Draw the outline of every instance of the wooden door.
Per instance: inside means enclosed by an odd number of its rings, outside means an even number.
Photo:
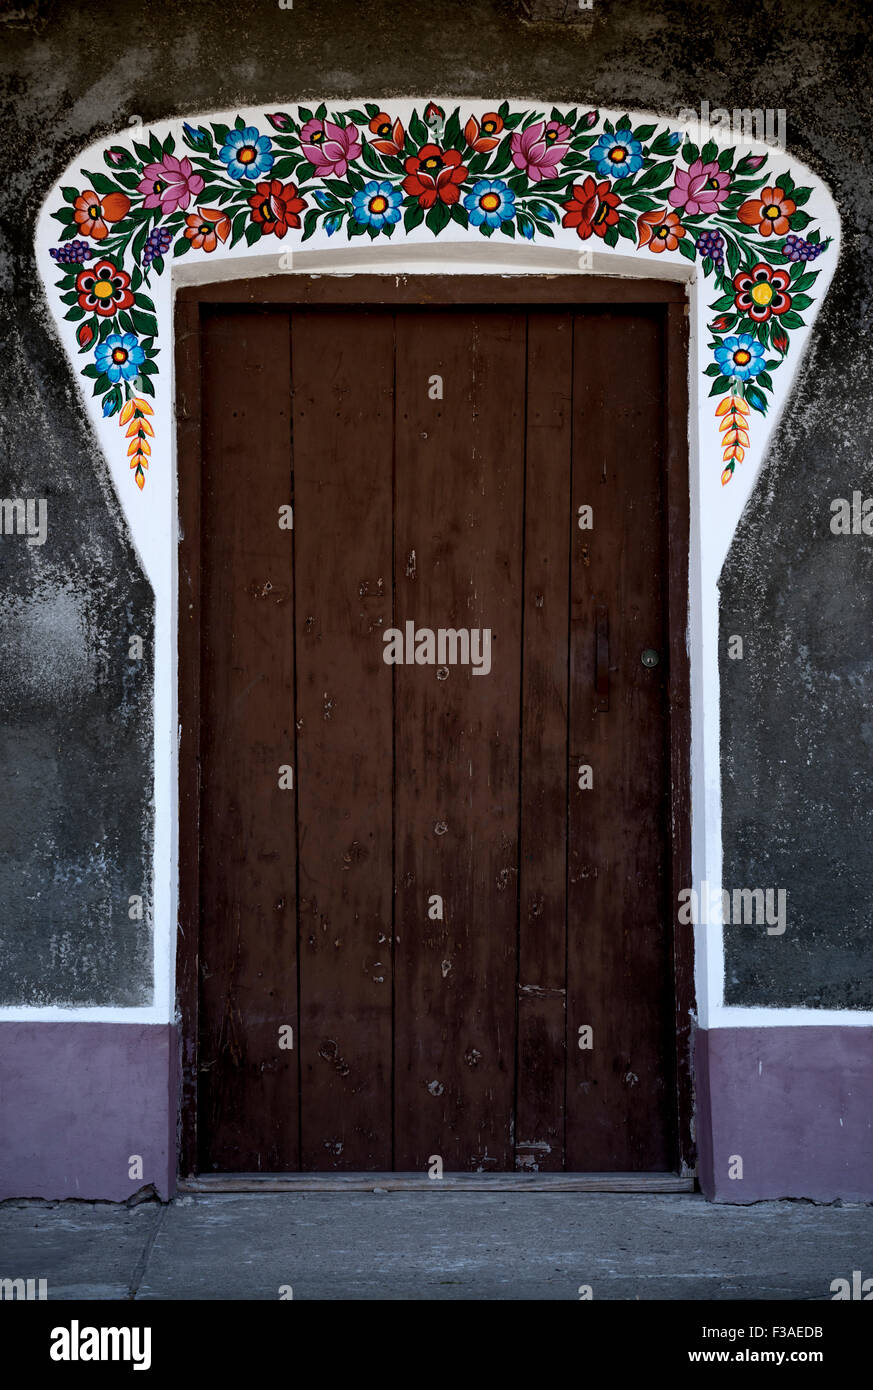
[[[192,528],[187,629],[183,623],[183,668],[194,675],[182,700],[182,728],[191,727],[198,788],[182,804],[199,807],[199,834],[182,829],[197,935],[196,1033],[190,1040],[188,1166],[195,1171],[423,1170],[439,1154],[447,1171],[670,1171],[679,1163],[672,909],[675,733],[670,722],[671,631],[668,610],[668,493],[665,469],[665,317],[659,306],[551,308],[523,303],[429,308],[384,304],[204,310],[200,332],[199,477],[179,483]]]

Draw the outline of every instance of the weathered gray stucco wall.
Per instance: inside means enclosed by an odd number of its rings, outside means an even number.
[[[151,635],[151,597],[127,538],[66,361],[50,328],[33,261],[33,223],[48,186],[84,145],[139,115],[144,121],[242,104],[279,103],[303,97],[458,94],[584,102],[676,115],[682,107],[784,107],[789,149],[830,182],[844,223],[843,255],[797,389],[735,540],[723,581],[723,633],[744,635],[744,660],[722,663],[725,881],[737,886],[789,888],[789,927],[783,938],[743,928],[729,934],[728,1003],[871,1007],[873,966],[867,874],[873,817],[870,791],[873,597],[869,540],[829,535],[829,500],[869,485],[873,412],[869,330],[873,263],[870,256],[871,183],[869,77],[870,6],[866,0],[731,0],[596,0],[591,15],[567,24],[530,24],[512,0],[434,0],[386,4],[363,0],[296,0],[288,11],[273,0],[119,0],[109,9],[71,0],[26,4],[3,6],[2,235],[2,495],[48,498],[50,535],[44,548],[0,537],[0,611],[3,791],[0,800],[0,973],[3,1002],[134,1005],[149,999],[150,922],[127,919],[127,896],[148,891],[151,663],[127,661],[127,635]]]

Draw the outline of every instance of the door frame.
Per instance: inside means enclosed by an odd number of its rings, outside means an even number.
[[[198,750],[200,675],[199,653],[201,428],[201,316],[210,307],[375,306],[466,307],[646,307],[661,310],[664,338],[663,366],[666,586],[669,644],[667,704],[670,811],[672,935],[676,1141],[680,1177],[694,1174],[692,1046],[695,1015],[693,925],[678,922],[678,893],[692,883],[691,824],[691,705],[688,639],[690,579],[689,529],[690,514],[688,362],[688,302],[684,282],[571,275],[330,275],[279,275],[179,287],[175,301],[175,348],[179,543],[178,556],[179,903],[176,960],[176,1013],[180,1022],[181,1086],[178,1138],[180,1178],[197,1177],[197,1091],[199,1019],[199,783]]]

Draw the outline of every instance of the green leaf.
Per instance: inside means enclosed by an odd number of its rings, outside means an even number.
[[[383,172],[382,164],[377,153],[367,141],[364,141],[362,145],[362,159],[364,164],[373,171],[381,175]]]
[[[790,216],[789,220],[793,230],[801,230],[807,227],[812,220],[809,214],[801,210],[798,210]]]
[[[686,163],[690,165],[695,160],[699,157],[699,147],[692,142],[687,140],[682,148],[682,156]]]
[[[248,219],[248,209],[243,209],[235,215],[232,221],[232,229],[230,241],[231,248],[236,245],[243,235],[246,223]]]
[[[424,220],[424,211],[417,202],[414,205],[407,207],[404,217],[404,227],[407,233],[421,224]]]
[[[188,253],[191,248],[191,242],[183,236],[176,239],[173,248],[173,254],[174,258],[178,258]]]
[[[631,191],[636,192],[657,187],[663,183],[673,172],[673,167],[670,163],[662,162],[654,165],[637,176]]]
[[[64,225],[75,226],[75,214],[73,208],[65,207],[57,210],[51,213],[52,217]]]
[[[409,134],[415,145],[418,149],[430,142],[430,134],[425,124],[418,115],[414,110],[409,125]]]
[[[426,216],[425,221],[427,226],[434,235],[438,235],[446,226],[450,218],[450,214],[449,210],[444,203],[438,201],[429,211]]]
[[[709,377],[722,376],[721,369],[717,363],[711,363],[705,370],[704,374]]]
[[[657,128],[656,124],[646,124],[636,127],[632,132],[635,139],[642,143],[649,139],[654,133]]]
[[[158,330],[157,320],[154,316],[133,306],[130,311],[130,315],[137,333],[143,336],[152,336],[157,334]]]
[[[719,154],[718,161],[719,167],[721,171],[725,171],[731,169],[735,153],[735,146],[723,151]]]
[[[679,240],[678,248],[681,254],[687,259],[693,261],[695,258],[695,248],[692,240],[686,237]]]
[[[805,322],[802,318],[800,314],[795,312],[793,308],[779,316],[779,320],[783,327],[787,329],[795,329],[805,326]]]
[[[615,247],[618,241],[618,225],[612,225],[607,228],[603,238],[605,244],[610,247]]]
[[[710,390],[709,395],[711,397],[725,394],[728,390],[730,386],[730,379],[720,374],[715,379]]]
[[[713,140],[709,140],[703,147],[700,157],[704,164],[713,162],[716,158],[718,151],[718,144]]]

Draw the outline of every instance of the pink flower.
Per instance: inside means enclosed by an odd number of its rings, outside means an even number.
[[[196,197],[204,189],[204,179],[198,174],[193,172],[191,162],[187,157],[180,160],[171,154],[166,154],[160,162],[146,165],[143,169],[143,178],[138,185],[139,191],[144,194],[143,205],[146,209],[160,206],[165,216],[188,207],[192,196]]]
[[[301,146],[307,159],[313,166],[317,175],[321,177],[332,175],[342,177],[346,174],[349,164],[361,155],[362,148],[357,127],[353,123],[342,127],[328,120],[311,119],[304,124],[300,133]]]
[[[511,147],[513,163],[520,169],[524,170],[532,183],[555,177],[560,163],[567,153],[572,132],[567,126],[556,122],[538,122],[519,133],[511,135]]]
[[[673,207],[685,209],[689,215],[714,213],[727,196],[731,177],[730,172],[720,170],[718,163],[713,161],[704,165],[701,159],[697,157],[686,171],[677,167],[675,178],[675,186],[668,195],[668,201]]]

